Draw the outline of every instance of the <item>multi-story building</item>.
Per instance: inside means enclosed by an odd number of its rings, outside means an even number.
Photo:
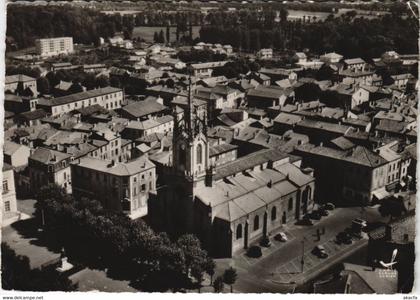
[[[40,187],[53,183],[63,188],[68,193],[72,193],[72,185],[70,167],[70,162],[74,159],[71,155],[61,152],[41,147],[36,149],[29,158],[28,161],[29,176],[31,185],[31,189],[33,193],[39,192]]]
[[[173,116],[169,115],[164,116],[153,119],[150,119],[142,121],[130,121],[125,128],[122,133],[123,137],[133,140],[153,134],[158,133],[167,133],[172,132],[173,128]]]
[[[108,128],[104,128],[106,129],[96,130],[91,134],[89,143],[97,148],[95,150],[90,152],[89,155],[91,157],[107,160],[114,160],[118,162],[122,162],[131,159],[131,142],[126,140],[122,139],[120,134],[115,132]]]
[[[118,88],[106,87],[105,88],[101,88],[73,94],[66,96],[50,99],[45,99],[43,98],[38,101],[37,107],[44,109],[45,111],[53,116],[59,116],[77,109],[94,105],[99,105],[107,109],[116,109],[121,108],[121,105],[124,98],[123,90]]]
[[[270,48],[265,48],[267,49],[262,49],[257,52],[256,55],[259,59],[272,59],[273,57],[273,50]]]
[[[213,70],[216,68],[224,66],[227,62],[228,61],[217,61],[213,62],[209,62],[203,63],[191,64],[191,66],[193,70],[193,76],[202,77],[211,77]]]
[[[4,91],[8,91],[12,93],[16,93],[18,90],[23,91],[28,88],[28,87],[34,89],[36,92],[37,88],[37,84],[36,79],[22,74],[19,74],[15,75],[5,76],[5,84]]]
[[[2,199],[1,203],[2,209],[2,226],[5,226],[16,220],[17,214],[18,216],[16,197],[15,184],[14,175],[14,171],[12,166],[4,162],[2,170],[3,172],[2,195]]]
[[[387,184],[388,162],[377,153],[373,152],[366,148],[361,146],[357,146],[345,151],[322,146],[316,146],[309,144],[304,144],[296,147],[295,153],[303,158],[303,164],[314,169],[314,173],[316,178],[316,200],[324,202],[333,202],[339,204],[357,204],[367,205],[375,199],[380,200],[387,195],[385,188]]]
[[[73,37],[58,37],[56,38],[50,38],[38,39],[35,41],[36,51],[38,55],[45,57],[58,55],[63,54],[70,54],[74,52],[73,41]]]
[[[28,158],[30,154],[31,149],[27,146],[20,144],[15,143],[7,140],[4,141],[3,150],[3,158],[4,162],[10,164],[11,166],[16,168],[26,166],[28,163]]]
[[[114,161],[85,157],[71,163],[71,172],[73,176],[73,193],[76,198],[86,197],[100,201],[104,208],[123,212],[133,219],[146,216],[148,212],[149,193],[156,194],[156,182],[155,165],[145,155],[135,160],[125,163],[118,163]]]

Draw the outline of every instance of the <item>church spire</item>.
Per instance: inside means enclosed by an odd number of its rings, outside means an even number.
[[[189,76],[188,93],[188,105],[185,117],[187,130],[188,135],[191,141],[193,138],[193,129],[194,131],[193,124],[193,118],[194,120],[193,113],[193,103],[192,86],[192,82],[191,75]]]

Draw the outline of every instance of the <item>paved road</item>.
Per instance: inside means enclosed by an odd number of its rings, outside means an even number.
[[[294,285],[289,284],[285,282],[281,284],[278,282],[273,282],[273,274],[279,273],[279,267],[293,261],[292,264],[296,265],[290,272],[296,271],[296,276],[301,267],[295,263],[300,260],[302,253],[302,240],[305,240],[305,253],[313,249],[315,245],[326,243],[334,238],[338,232],[342,231],[351,224],[351,221],[356,218],[360,218],[362,214],[364,218],[370,221],[384,221],[375,210],[367,210],[362,213],[360,208],[338,208],[329,216],[324,218],[312,226],[307,227],[303,226],[285,226],[284,230],[288,235],[292,239],[283,244],[273,241],[273,250],[263,250],[263,257],[255,260],[239,254],[233,259],[228,262],[225,260],[223,264],[227,266],[227,264],[234,266],[238,271],[238,280],[235,286],[235,290],[242,292],[290,292]],[[358,245],[353,245],[338,253],[340,260],[332,259],[322,264],[322,270],[331,266],[344,258],[346,253],[350,254],[352,249]],[[320,229],[325,227],[326,231],[321,237],[320,241],[317,240],[316,229]],[[316,276],[316,272],[312,272],[311,276]]]

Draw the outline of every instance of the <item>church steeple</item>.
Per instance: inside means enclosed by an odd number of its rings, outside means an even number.
[[[192,83],[191,74],[189,77],[188,91],[187,102],[188,100],[187,110],[185,113],[185,117],[187,134],[190,140],[192,141],[194,133],[193,135],[194,126],[193,128],[194,115],[193,117],[194,109],[193,99],[192,88]]]
[[[183,117],[179,118],[175,113],[174,118],[173,147],[173,156],[172,158],[174,171],[183,176],[186,176],[195,180],[204,179],[209,163],[209,148],[207,138],[207,130],[206,113],[202,111],[200,112],[194,105],[193,89],[191,75],[189,81],[187,99],[187,104],[184,108]]]

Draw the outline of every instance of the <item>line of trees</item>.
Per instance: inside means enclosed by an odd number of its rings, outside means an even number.
[[[18,49],[34,46],[35,39],[62,36],[73,36],[74,42],[88,44],[97,43],[99,37],[107,38],[112,36],[117,32],[124,32],[125,37],[130,37],[135,24],[133,18],[129,16],[111,15],[106,15],[95,10],[84,8],[68,6],[31,6],[29,10],[26,6],[14,6],[8,6],[7,15],[7,27],[8,47],[12,44]]]
[[[339,17],[330,16],[324,21],[315,22],[291,21],[282,20],[271,25],[273,20],[272,14],[267,13],[267,19],[250,19],[240,25],[226,25],[227,21],[217,24],[221,20],[217,18],[213,25],[203,26],[200,31],[200,39],[205,42],[215,43],[230,44],[235,48],[247,51],[257,51],[263,48],[272,48],[280,50],[289,49],[301,50],[307,48],[312,52],[322,54],[326,52],[335,51],[340,53],[346,57],[362,57],[367,59],[380,56],[385,50],[395,50],[399,53],[418,53],[417,41],[418,33],[418,24],[415,18],[409,16],[403,17],[396,12],[371,19],[356,16],[356,12],[352,11]]]
[[[125,214],[104,210],[98,201],[87,199],[76,200],[66,194],[60,187],[53,185],[41,187],[37,200],[35,216],[45,222],[45,231],[64,247],[69,257],[84,265],[108,269],[108,274],[130,281],[132,285],[144,291],[155,291],[178,290],[182,288],[192,288],[201,283],[205,272],[211,274],[214,269],[214,262],[201,247],[199,241],[194,235],[186,234],[173,241],[164,233],[156,233],[145,223],[141,220],[132,221]]]

